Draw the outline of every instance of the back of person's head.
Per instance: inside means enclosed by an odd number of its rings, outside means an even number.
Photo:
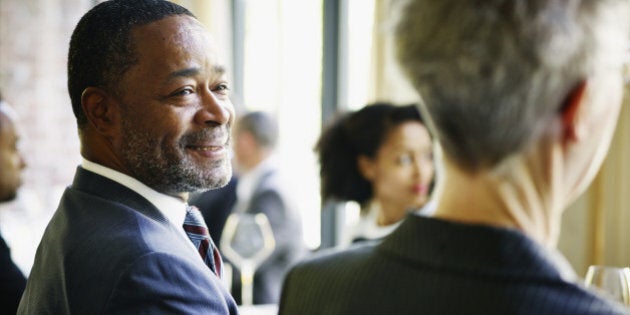
[[[406,122],[415,121],[422,123],[421,117],[415,105],[397,106],[387,103],[376,103],[366,106],[358,111],[344,114],[336,119],[322,132],[315,149],[319,156],[321,183],[321,192],[324,199],[330,198],[342,201],[354,201],[362,205],[369,201],[373,195],[372,185],[360,172],[358,165],[359,156],[374,158],[383,143],[391,130]]]
[[[236,126],[236,132],[238,133],[244,131],[248,132],[253,138],[258,146],[265,149],[273,149],[277,143],[278,135],[278,128],[277,123],[274,117],[268,113],[260,111],[255,111],[246,113],[238,119]]]
[[[397,47],[399,60],[423,100],[446,156],[452,160],[464,171],[474,172],[495,167],[508,156],[522,151],[537,137],[561,109],[568,95],[585,80],[601,70],[609,70],[619,66],[626,43],[628,18],[627,1],[610,0],[542,0],[520,1],[489,0],[483,1],[439,0],[412,0],[403,8],[397,30]]]
[[[131,32],[134,27],[148,24],[173,15],[186,15],[194,17],[192,13],[180,6],[170,2],[161,0],[112,0],[100,3],[82,17],[72,34],[68,57],[68,87],[73,109],[80,130],[86,125],[87,119],[82,109],[81,100],[83,91],[88,87],[99,87],[116,94],[121,88],[118,83],[127,70],[137,62],[137,55],[131,37]]]

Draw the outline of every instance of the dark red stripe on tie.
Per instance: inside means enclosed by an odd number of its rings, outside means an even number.
[[[204,261],[205,261],[209,248],[209,242],[207,239],[203,239],[200,243],[199,248],[199,253]]]
[[[201,236],[205,236],[210,234],[209,233],[207,229],[201,226],[192,225],[186,224],[184,224],[184,230],[189,233],[192,233],[197,234]]]
[[[184,224],[183,228],[189,238],[196,247],[203,261],[217,276],[221,277],[222,263],[220,253],[210,238],[210,236],[202,215],[196,207],[190,206],[187,210],[185,222],[189,224]],[[212,250],[212,254],[208,253]]]

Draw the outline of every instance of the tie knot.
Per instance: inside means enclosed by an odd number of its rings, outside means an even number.
[[[189,237],[195,238],[208,239],[210,238],[209,232],[207,226],[201,213],[196,207],[192,206],[188,206],[183,226]]]
[[[186,215],[184,223],[186,225],[194,225],[199,226],[206,227],[206,225],[203,216],[197,207],[189,205],[188,204],[186,211]]]

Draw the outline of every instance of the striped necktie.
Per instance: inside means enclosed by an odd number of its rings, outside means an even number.
[[[208,230],[202,215],[198,208],[194,206],[188,206],[187,208],[186,215],[183,227],[187,235],[197,249],[201,257],[208,267],[220,278],[222,274],[222,262],[220,254],[210,237]]]

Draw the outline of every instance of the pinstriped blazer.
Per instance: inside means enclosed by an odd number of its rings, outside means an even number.
[[[179,233],[150,202],[131,190],[113,181],[79,167],[72,186],[66,190],[57,210],[46,229],[37,251],[34,264],[17,314],[232,314],[237,314],[236,305],[227,291],[195,252],[191,251]]]
[[[565,280],[550,252],[518,231],[479,225],[466,225],[441,220],[409,215],[399,228],[381,242],[356,246],[346,251],[325,253],[301,263],[291,270],[284,283],[280,306],[280,314],[437,314],[627,314],[628,310],[619,305],[605,300],[577,284]]]

